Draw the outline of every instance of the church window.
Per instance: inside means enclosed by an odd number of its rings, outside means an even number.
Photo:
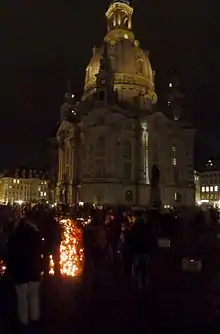
[[[123,154],[123,158],[127,160],[131,160],[132,156],[132,150],[131,143],[128,139],[126,142],[125,140]]]
[[[95,160],[95,175],[97,178],[101,178],[105,176],[105,151],[106,153],[105,147],[106,143],[105,142],[105,138],[102,136],[101,136],[97,139],[96,143]]]
[[[137,64],[137,69],[138,73],[143,74],[143,61],[140,59],[138,59]]]
[[[103,178],[105,175],[105,159],[96,159],[95,166],[95,176],[98,178]]]

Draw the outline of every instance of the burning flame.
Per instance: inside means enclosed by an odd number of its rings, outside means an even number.
[[[78,229],[74,221],[70,219],[64,219],[60,221],[60,223],[63,230],[63,236],[60,247],[60,268],[62,276],[69,276],[73,277],[79,275],[82,271],[83,267],[83,263],[84,257],[82,245],[82,233],[80,229]],[[54,263],[53,258],[54,257],[50,256],[50,267],[49,274],[54,276]]]
[[[83,270],[84,254],[82,244],[82,231],[78,228],[77,228],[76,224],[73,220],[69,219],[64,219],[60,221],[63,233],[60,249],[60,268],[62,276],[67,276],[74,277],[80,274]],[[55,274],[54,267],[54,262],[53,257],[54,256],[50,255],[50,261],[49,274],[53,276]],[[0,276],[5,275],[6,267],[3,261],[0,261]],[[83,221],[82,224],[83,225],[90,223],[90,219],[87,221]]]

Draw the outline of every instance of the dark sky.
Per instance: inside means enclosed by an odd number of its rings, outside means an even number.
[[[42,1],[16,0],[2,0],[0,6],[0,36],[1,40],[0,57],[0,109],[1,115],[0,130],[1,168],[24,165],[28,166],[45,167],[48,163],[48,148],[47,139],[53,131],[59,118],[59,111],[65,90],[68,77],[72,80],[73,90],[78,93],[82,92],[85,68],[92,54],[92,45],[101,45],[106,29],[104,14],[109,2],[108,0],[46,0]],[[159,98],[163,101],[170,72],[175,69],[178,73],[187,96],[189,108],[188,112],[192,120],[198,129],[198,154],[200,160],[207,156],[220,153],[220,114],[219,102],[220,80],[220,0],[205,1],[179,0],[134,0],[132,3],[135,9],[133,27],[137,38],[141,43],[142,47],[150,51],[152,65],[156,72],[157,89]]]

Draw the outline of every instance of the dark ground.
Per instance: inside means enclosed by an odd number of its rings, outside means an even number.
[[[80,282],[67,279],[59,282],[54,278],[50,278],[42,283],[41,291],[42,295],[42,333],[53,334],[82,334],[93,333],[97,334],[138,333],[147,333],[204,334],[216,334],[220,333],[220,293],[217,282],[217,274],[212,269],[211,262],[205,261],[202,273],[184,274],[181,269],[180,260],[174,257],[170,253],[165,251],[154,257],[152,272],[152,284],[150,290],[144,293],[140,293],[133,282],[125,279],[119,271],[113,272],[108,267],[102,271],[98,286],[90,295],[80,288]],[[0,334],[16,333],[15,320],[15,297],[9,283],[2,281],[0,287],[1,329]]]

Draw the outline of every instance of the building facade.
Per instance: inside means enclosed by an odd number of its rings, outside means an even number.
[[[220,207],[220,161],[218,160],[208,160],[208,161],[204,167],[200,172],[200,204],[204,204],[216,206]]]
[[[93,48],[93,55],[86,69],[84,91],[80,102],[75,103],[74,98],[70,90],[65,96],[65,101],[61,109],[61,123],[56,135],[59,149],[59,166],[57,188],[57,202],[74,203],[80,202],[115,204],[148,205],[151,191],[151,172],[154,165],[158,166],[160,173],[160,190],[162,203],[167,206],[182,205],[193,205],[195,196],[193,159],[194,155],[194,130],[183,122],[181,117],[167,117],[162,111],[155,108],[157,97],[155,90],[155,74],[151,67],[148,52],[141,49],[139,41],[135,39],[132,27],[132,18],[133,10],[128,1],[113,1],[106,12],[107,30],[103,45],[99,48]],[[177,109],[175,95],[171,108]]]
[[[8,172],[3,174],[0,178],[0,203],[8,203],[12,204],[17,203],[32,203],[47,202],[49,197],[49,185],[48,178],[47,174],[41,172],[39,173],[35,170],[27,170],[23,169],[21,170],[17,169],[13,174]]]

